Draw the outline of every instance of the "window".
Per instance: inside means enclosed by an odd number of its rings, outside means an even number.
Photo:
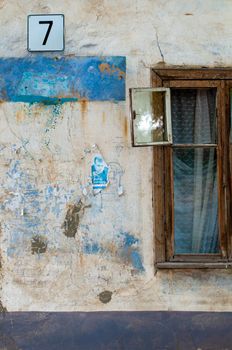
[[[187,267],[206,268],[224,268],[232,265],[231,242],[232,229],[231,224],[231,181],[232,159],[232,132],[230,133],[232,97],[232,72],[228,69],[168,69],[153,69],[152,74],[152,86],[157,87],[170,88],[171,98],[171,118],[172,144],[164,144],[153,147],[154,157],[154,205],[155,227],[155,251],[156,267],[161,268],[183,268]]]
[[[163,144],[172,144],[171,112],[170,109],[170,89],[166,88],[145,88],[139,89],[130,89],[130,102],[133,107],[131,111],[132,119],[131,132],[132,130],[132,142],[133,146],[143,146]]]

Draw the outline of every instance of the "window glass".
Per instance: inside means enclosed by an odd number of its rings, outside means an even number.
[[[175,243],[175,254],[190,253],[216,253],[219,251],[218,244],[218,207],[217,184],[216,161],[216,148],[209,148],[205,149],[201,148],[189,149],[186,148],[182,149],[178,148],[173,150],[174,174],[174,221]]]
[[[172,122],[173,144],[205,144],[216,143],[216,89],[171,89],[171,106]]]
[[[134,136],[136,144],[148,144],[156,143],[169,142],[168,137],[166,117],[166,103],[165,99],[166,91],[153,91],[149,89],[132,89],[132,101],[134,117]]]

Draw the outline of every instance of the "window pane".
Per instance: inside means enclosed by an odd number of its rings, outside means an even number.
[[[201,149],[177,149],[173,149],[174,175],[174,216],[175,254],[192,253],[198,254],[201,253],[215,253],[219,252],[218,241],[218,208],[217,185],[216,162],[216,150],[213,148]]]
[[[216,89],[171,89],[171,101],[172,121],[173,143],[184,144],[199,144],[216,143]]]
[[[168,138],[167,126],[166,117],[165,99],[166,91],[153,91],[149,89],[132,89],[132,105],[134,113],[134,132],[135,144],[139,144],[160,143],[169,141]]]

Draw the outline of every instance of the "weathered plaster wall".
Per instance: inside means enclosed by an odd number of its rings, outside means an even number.
[[[133,310],[232,310],[232,272],[228,271],[177,271],[160,271],[155,274],[153,263],[152,154],[151,148],[133,149],[130,144],[128,97],[125,102],[99,101],[87,101],[67,102],[60,105],[2,101],[0,108],[0,142],[1,254],[1,300],[0,307],[12,311],[44,310],[48,311]],[[35,57],[26,51],[26,19],[28,14],[45,13],[64,13],[66,26],[66,49],[64,54],[46,54],[42,56],[127,56],[126,87],[150,86],[150,67],[163,61],[168,64],[215,66],[231,66],[231,19],[232,3],[228,0],[177,0],[123,0],[112,1],[84,0],[25,1],[1,0],[0,5],[0,29],[2,34],[0,42],[0,57]],[[108,166],[110,183],[100,194],[94,194],[89,183],[92,157],[97,153],[101,154]]]

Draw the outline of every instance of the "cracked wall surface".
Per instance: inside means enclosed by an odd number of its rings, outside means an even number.
[[[40,75],[35,81],[35,75],[25,74],[16,88],[25,94],[25,84],[39,85],[50,99],[37,100],[31,99],[13,101],[10,94],[1,93],[0,116],[0,174],[1,268],[0,309],[11,311],[79,311],[112,310],[142,310],[227,311],[232,309],[231,271],[155,271],[153,250],[152,163],[152,148],[131,148],[129,117],[128,88],[150,86],[150,67],[160,63],[171,65],[230,66],[232,49],[230,38],[232,2],[225,0],[220,1],[212,0],[169,1],[155,0],[123,1],[83,0],[25,1],[1,0],[0,5],[0,26],[2,34],[0,48],[0,65],[11,58],[24,59],[33,63],[38,54],[26,52],[26,25],[27,15],[35,13],[63,13],[65,17],[65,53],[47,53],[42,55],[41,61],[46,62],[60,59],[67,63],[78,57],[126,57],[126,71],[100,60],[98,75],[107,84],[112,77],[118,78],[117,84],[110,85],[110,90],[116,97],[124,78],[126,83],[126,98],[112,98],[106,94],[106,99],[100,100],[104,92],[100,86],[96,95],[89,94],[89,99],[76,94],[74,100],[59,101],[52,99],[59,89],[68,93],[65,98],[73,98],[78,88],[72,90],[65,79],[66,71],[62,67],[63,80],[58,80],[60,72],[56,72],[57,82],[51,86],[51,77]],[[96,156],[102,158],[107,169],[101,179],[106,184],[101,191],[94,191],[93,177],[91,170]],[[0,78],[0,86],[9,81],[5,78]]]

